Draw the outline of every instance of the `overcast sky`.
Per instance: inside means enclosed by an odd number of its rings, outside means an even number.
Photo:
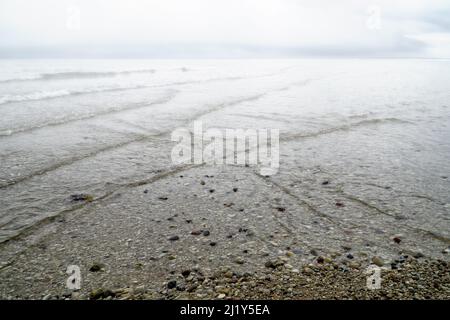
[[[0,0],[0,57],[159,57],[274,57],[297,56],[406,57],[421,57],[450,58],[450,0],[444,0],[224,0]]]

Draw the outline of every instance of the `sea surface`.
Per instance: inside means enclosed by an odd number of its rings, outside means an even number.
[[[450,60],[379,59],[299,60],[0,60],[0,242],[8,241],[48,218],[76,208],[81,204],[70,196],[76,194],[90,194],[96,199],[108,195],[120,186],[129,185],[170,167],[171,132],[180,127],[190,127],[195,120],[202,120],[204,127],[227,128],[274,128],[280,130],[280,176],[272,179],[300,185],[303,194],[317,205],[330,194],[319,184],[308,183],[307,177],[314,174],[322,175],[324,184],[334,184],[334,194],[357,202],[386,217],[385,227],[392,224],[392,217],[398,223],[430,234],[442,241],[442,248],[446,247],[450,238]],[[358,220],[357,212],[351,212],[346,216],[341,219]],[[383,222],[376,227],[383,229]]]

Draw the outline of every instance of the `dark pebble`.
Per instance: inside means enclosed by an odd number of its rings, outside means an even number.
[[[209,236],[210,235],[210,231],[206,230],[205,230],[201,233],[203,233],[203,236]]]
[[[328,185],[329,183],[329,181],[324,181],[323,180],[322,185]]]
[[[172,289],[176,287],[177,283],[175,280],[172,280],[167,283],[167,287],[168,289]]]
[[[355,257],[351,254],[348,254],[347,257],[348,259],[352,259]]]
[[[96,263],[92,265],[89,270],[91,272],[98,272],[102,270],[103,266],[102,264]]]
[[[399,244],[401,241],[402,240],[398,237],[394,237],[393,240],[395,243]]]
[[[92,195],[84,194],[75,194],[70,196],[71,200],[71,201],[76,202],[81,201],[85,201],[90,202],[94,200],[93,196]]]
[[[191,232],[191,235],[193,235],[197,236],[201,234],[202,234],[202,230],[195,230]]]
[[[163,200],[164,201],[169,199],[166,197],[158,197],[159,200]]]
[[[175,236],[177,235],[169,237],[170,242],[171,241],[175,241],[179,240],[179,236]]]
[[[98,290],[93,290],[90,294],[90,298],[94,300],[101,299],[103,298],[104,299],[111,296],[111,297],[115,297],[115,293],[108,289],[96,289]]]
[[[215,242],[210,242],[210,246],[215,246],[218,244]]]
[[[344,207],[344,203],[340,202],[336,202],[335,205],[339,207]]]
[[[238,188],[233,188],[233,192],[237,192],[238,190]]]
[[[317,262],[320,264],[324,263],[324,258],[320,256],[320,257],[317,258]]]
[[[214,193],[216,191],[214,189],[210,189],[209,191],[210,193]]]
[[[281,207],[277,207],[276,209],[281,212],[284,212],[286,209],[287,208]]]
[[[191,272],[190,270],[183,270],[185,271],[181,271],[183,272],[181,273],[184,278],[185,276],[185,278],[189,276]]]

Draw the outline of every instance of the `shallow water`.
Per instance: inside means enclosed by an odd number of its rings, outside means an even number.
[[[280,128],[280,173],[272,178],[274,182],[307,200],[314,208],[349,224],[364,223],[374,230],[391,229],[394,222],[417,231],[431,234],[445,243],[450,236],[450,60],[362,60],[148,60],[54,61],[0,60],[0,93],[0,243],[10,239],[47,217],[55,216],[66,210],[76,209],[79,204],[70,201],[70,195],[80,193],[93,194],[97,199],[112,192],[118,187],[144,179],[172,167],[170,133],[177,127],[191,125],[194,120],[202,120],[204,127],[233,128]],[[370,220],[350,204],[337,214],[335,207],[326,207],[338,198],[355,203],[387,218]],[[323,188],[321,181],[331,181],[331,188]]]

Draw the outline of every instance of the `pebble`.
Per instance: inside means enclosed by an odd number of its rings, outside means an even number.
[[[206,230],[205,230],[202,232],[203,236],[209,236],[210,235],[210,231]]]
[[[394,237],[393,240],[395,243],[399,244],[401,241],[402,240],[398,237]]]
[[[195,230],[191,232],[191,235],[195,235],[196,236],[202,234],[202,230]]]
[[[238,190],[238,188],[233,188],[233,192],[237,192]]]
[[[67,290],[63,292],[62,296],[66,298],[68,298],[72,296],[72,292],[69,290]]]
[[[181,273],[184,278],[185,276],[185,278],[189,276],[191,272],[190,270],[183,270]]]
[[[92,195],[86,194],[75,194],[70,196],[71,200],[71,201],[75,202],[82,201],[91,202],[95,199],[94,198]]]
[[[282,260],[269,260],[265,263],[265,267],[274,269],[285,264]]]
[[[145,285],[140,285],[142,286],[139,286],[134,289],[134,293],[139,295],[144,293],[146,292],[146,288]]]
[[[48,294],[44,296],[43,299],[44,300],[51,300],[49,299],[53,296],[50,294]]]
[[[169,237],[170,242],[171,241],[175,241],[179,240],[179,236],[175,236],[177,235]]]
[[[103,270],[104,269],[104,265],[100,263],[95,263],[90,267],[89,271],[92,272],[98,272]]]
[[[185,291],[186,289],[186,287],[182,284],[180,284],[176,286],[176,290],[179,291]]]
[[[222,299],[226,297],[226,295],[222,293],[220,294],[219,294],[217,298],[220,299]]]
[[[168,289],[172,289],[176,287],[177,285],[177,284],[176,280],[172,280],[167,283],[167,287]]]
[[[303,273],[308,274],[312,274],[313,272],[313,270],[312,269],[308,267],[304,267],[303,269]]]
[[[374,256],[372,259],[372,263],[380,267],[382,267],[384,265],[384,261],[382,260],[383,259],[377,256]]]
[[[114,292],[108,289],[97,289],[90,292],[90,298],[94,300],[101,299],[105,299],[109,297],[113,297],[115,296]]]

